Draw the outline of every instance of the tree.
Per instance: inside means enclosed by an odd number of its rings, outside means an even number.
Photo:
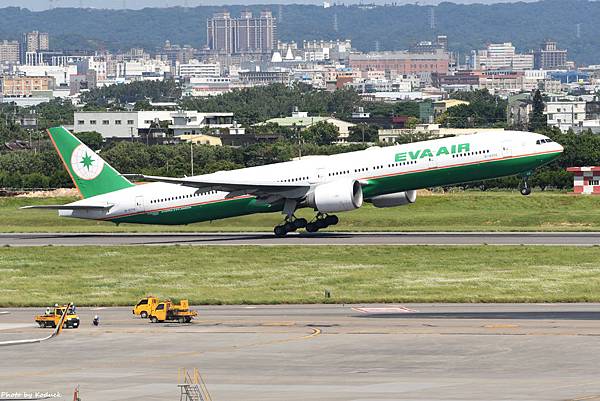
[[[533,132],[537,132],[546,128],[547,126],[547,120],[544,114],[544,104],[542,96],[539,89],[537,89],[534,94],[533,99],[532,111],[529,116],[529,131]]]
[[[338,128],[334,125],[325,121],[321,121],[317,123],[310,126],[302,132],[302,137],[306,142],[313,143],[319,145],[329,145],[337,140],[339,135]]]
[[[349,131],[350,131],[348,139],[349,142],[378,142],[379,138],[378,131],[378,126],[370,125],[363,123],[357,125],[350,128]]]
[[[101,134],[92,130],[91,132],[84,132],[76,133],[75,136],[85,144],[93,150],[97,150],[101,149],[103,142],[103,138]]]
[[[506,123],[506,117],[507,101],[491,94],[486,89],[467,92],[456,92],[452,94],[452,98],[466,101],[470,104],[462,104],[448,108],[445,114],[439,118],[439,121],[443,121],[445,126],[455,128],[488,127],[503,127]]]
[[[406,128],[413,129],[418,125],[420,121],[417,117],[411,116],[410,115],[406,122]]]

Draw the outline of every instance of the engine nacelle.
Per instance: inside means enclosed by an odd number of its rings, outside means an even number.
[[[306,201],[307,205],[316,209],[322,213],[330,213],[354,210],[362,206],[363,202],[363,195],[362,188],[359,182],[355,180],[350,179],[346,180],[340,180],[322,184],[316,187],[312,193],[308,194]]]
[[[401,206],[414,203],[416,201],[417,193],[416,189],[409,191],[387,194],[373,197],[369,200],[375,207],[379,208],[383,208]]]

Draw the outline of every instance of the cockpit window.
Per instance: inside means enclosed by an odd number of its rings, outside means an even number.
[[[545,143],[549,143],[554,142],[550,139],[546,138],[546,139],[537,140],[536,143],[537,144],[539,145]]]

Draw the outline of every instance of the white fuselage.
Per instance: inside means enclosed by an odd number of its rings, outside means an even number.
[[[245,180],[278,183],[291,183],[314,186],[341,179],[354,179],[367,182],[382,177],[406,174],[415,172],[451,168],[474,163],[485,163],[489,161],[525,157],[531,155],[563,151],[561,146],[542,135],[524,132],[500,131],[491,132],[385,147],[372,147],[365,150],[328,156],[310,156],[287,162],[227,171],[222,171],[198,177],[208,177],[225,181],[231,179],[239,182]],[[78,201],[74,204],[104,204],[113,205],[109,211],[61,211],[60,215],[65,216],[108,220],[120,216],[138,213],[154,213],[188,207],[192,205],[222,201],[228,198],[229,192],[211,191],[200,191],[196,188],[164,183],[149,183]],[[421,189],[430,186],[426,181],[412,188],[401,188],[397,190]],[[246,194],[241,197],[252,197]],[[440,151],[443,147],[447,152]],[[462,146],[467,143],[468,147]]]

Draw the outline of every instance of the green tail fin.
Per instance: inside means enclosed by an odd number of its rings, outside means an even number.
[[[119,173],[99,156],[63,127],[55,127],[48,130],[49,135],[64,165],[81,195],[86,198],[111,192],[130,187],[134,185]]]

